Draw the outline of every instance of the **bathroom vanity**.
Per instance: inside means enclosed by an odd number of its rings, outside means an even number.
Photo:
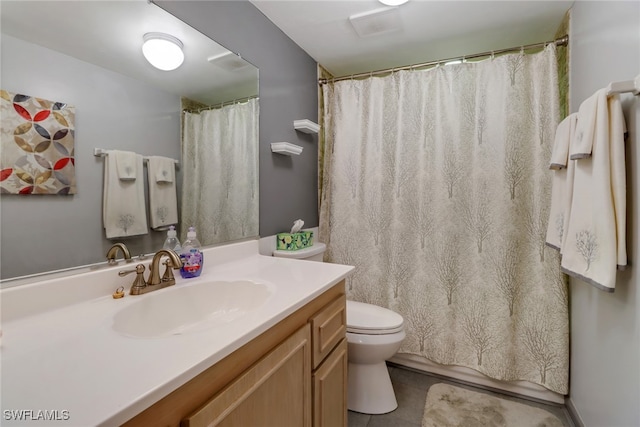
[[[316,426],[333,427],[346,426],[346,389],[347,359],[345,333],[346,310],[343,280],[259,336],[243,346],[123,425],[127,426],[178,425],[189,427],[214,426]]]
[[[55,411],[68,419],[55,421],[56,425],[111,425],[235,426],[258,425],[302,426],[346,426],[346,356],[344,279],[353,269],[349,266],[274,258],[258,255],[257,240],[206,249],[204,273],[197,279],[181,280],[174,286],[143,295],[114,299],[110,296],[118,286],[129,288],[131,279],[118,277],[118,271],[132,266],[119,266],[2,290],[2,407],[4,412],[28,409]],[[14,412],[3,418],[3,425],[29,424],[16,418]],[[204,306],[214,306],[216,311],[209,314],[202,311]]]

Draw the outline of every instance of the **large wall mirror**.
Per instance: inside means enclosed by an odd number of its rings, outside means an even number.
[[[171,157],[178,161],[176,180],[178,194],[179,236],[183,240],[188,226],[195,226],[202,244],[209,245],[258,236],[258,68],[155,5],[144,0],[121,1],[4,1],[0,2],[2,55],[0,88],[9,93],[17,93],[73,105],[75,110],[74,154],[77,195],[2,195],[1,276],[4,286],[11,286],[12,278],[103,263],[107,249],[115,242],[123,241],[134,255],[153,253],[162,247],[167,231],[150,229],[147,234],[111,240],[106,239],[102,216],[103,167],[105,159],[93,155],[95,149],[132,151],[142,155]],[[168,33],[182,42],[185,60],[175,71],[161,71],[151,66],[142,55],[143,35],[152,32]],[[2,144],[11,144],[13,138],[3,137]],[[144,178],[147,193],[147,170],[145,165]]]

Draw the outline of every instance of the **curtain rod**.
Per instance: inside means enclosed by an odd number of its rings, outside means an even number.
[[[198,113],[202,111],[225,107],[223,106],[228,105],[232,105],[238,103],[246,102],[252,99],[257,99],[259,98],[258,94],[246,97],[232,100],[233,101],[226,101],[221,103],[208,106],[191,110],[187,109],[181,111],[184,113],[189,112],[194,113]]]
[[[355,74],[328,79],[324,78],[319,78],[317,83],[321,86],[324,84],[356,78],[384,74],[397,71],[406,70],[411,70],[415,68],[419,68],[437,65],[443,63],[454,61],[463,61],[468,59],[472,59],[484,57],[492,57],[499,54],[503,54],[511,52],[521,51],[538,48],[542,48],[552,43],[558,46],[568,46],[569,38],[568,34],[564,36],[554,40],[538,43],[515,47],[480,53],[433,61],[423,63],[385,69],[369,72]]]

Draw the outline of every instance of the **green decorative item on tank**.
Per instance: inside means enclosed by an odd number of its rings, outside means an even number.
[[[302,232],[290,233],[277,233],[277,250],[294,251],[302,249],[307,248],[313,245],[313,231],[300,231]]]

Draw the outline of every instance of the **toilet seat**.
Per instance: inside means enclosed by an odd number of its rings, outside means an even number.
[[[356,334],[377,335],[384,335],[397,333],[403,330],[403,320],[402,316],[389,309],[369,304],[347,300],[346,304],[347,306],[347,332]]]

